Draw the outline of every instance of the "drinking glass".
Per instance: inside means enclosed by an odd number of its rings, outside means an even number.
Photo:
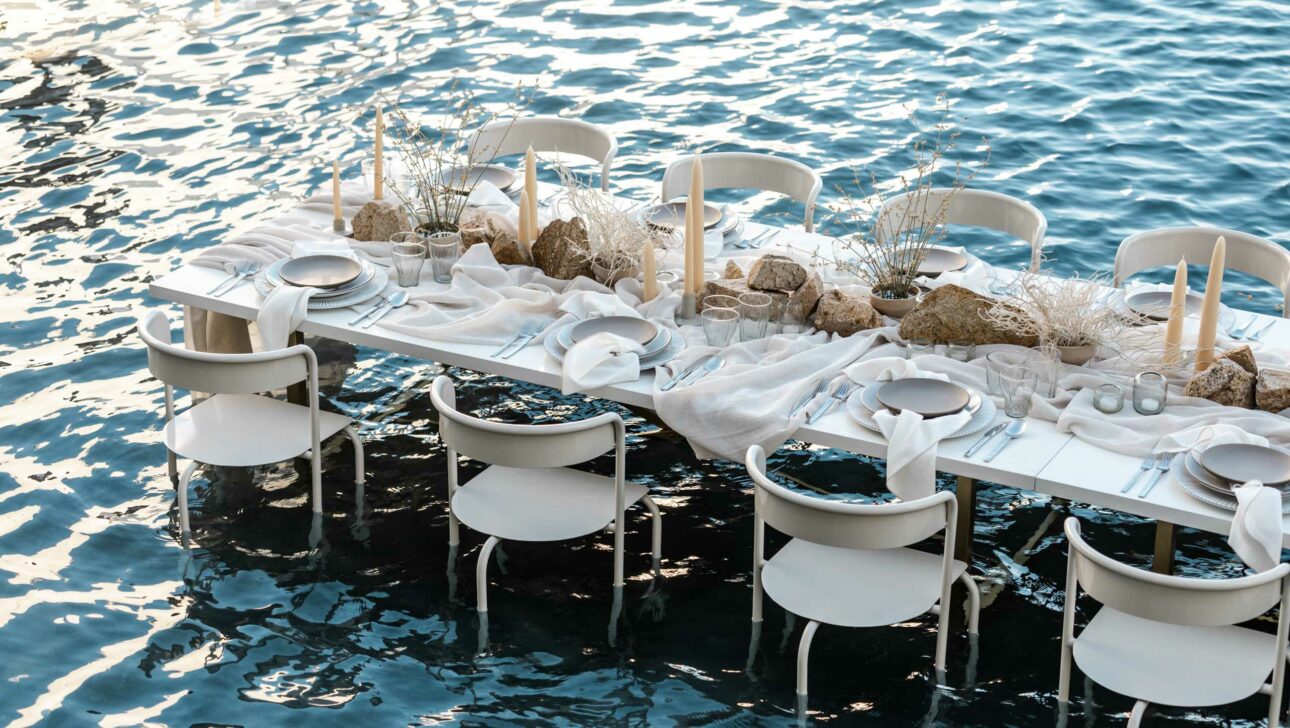
[[[1027,360],[1026,354],[1016,351],[995,351],[986,355],[985,361],[987,389],[989,394],[1001,397],[1002,393],[998,378],[1000,370],[1011,367],[1017,367],[1025,364]]]
[[[934,353],[935,347],[934,342],[928,339],[916,338],[908,341],[907,356],[911,359],[921,355]]]
[[[389,242],[396,244],[405,243],[418,244],[425,246],[427,242],[425,234],[415,231],[405,231],[392,234],[389,238]]]
[[[975,356],[975,343],[969,340],[957,340],[949,342],[947,346],[947,356],[952,359],[964,362],[971,361]]]
[[[1034,369],[1026,365],[1008,367],[998,373],[999,382],[1004,402],[1004,411],[1007,416],[1014,419],[1020,419],[1027,416],[1031,408],[1037,380],[1037,374]]]
[[[772,297],[764,293],[751,292],[742,294],[738,298],[738,311],[740,315],[740,333],[742,342],[765,337],[769,323],[772,304]]]
[[[396,272],[397,284],[401,287],[407,288],[416,286],[419,282],[419,277],[426,258],[426,247],[420,243],[412,242],[400,242],[394,244],[392,250],[393,266]]]
[[[452,268],[461,256],[461,234],[452,232],[438,232],[427,236],[434,279],[436,283],[452,283]]]
[[[705,308],[701,315],[702,326],[709,346],[724,347],[733,344],[739,329],[740,315],[737,310],[729,308]]]
[[[1134,379],[1133,392],[1133,405],[1136,412],[1145,415],[1153,415],[1161,413],[1164,409],[1167,395],[1167,381],[1162,373],[1151,371],[1139,373]]]
[[[1111,382],[1097,386],[1094,395],[1094,405],[1097,410],[1106,414],[1113,414],[1122,410],[1124,403],[1124,389],[1120,386]]]
[[[1030,361],[1037,374],[1036,393],[1041,397],[1050,399],[1056,395],[1057,383],[1062,367],[1059,350],[1055,347],[1032,349]]]
[[[739,311],[739,300],[732,296],[718,294],[714,294],[703,297],[703,308],[706,310],[710,308],[723,308]]]

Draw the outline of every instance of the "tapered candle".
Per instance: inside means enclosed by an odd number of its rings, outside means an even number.
[[[341,204],[339,166],[338,161],[333,161],[332,176],[332,199],[333,205],[334,227],[343,228],[344,223]]]
[[[529,190],[526,188],[521,191],[519,209],[518,232],[520,242],[527,248],[531,245],[534,239],[534,227],[531,219]]]
[[[374,200],[383,200],[383,112],[379,103],[376,109],[375,130],[374,161]]]
[[[1214,360],[1214,347],[1220,310],[1220,300],[1225,262],[1225,251],[1226,245],[1224,237],[1220,236],[1217,240],[1212,254],[1205,292],[1197,344],[1197,349],[1195,370],[1199,372],[1207,369]]]
[[[1169,310],[1169,316],[1165,334],[1165,339],[1163,355],[1163,363],[1168,366],[1177,365],[1181,358],[1181,342],[1186,312],[1185,308],[1187,288],[1187,267],[1185,256],[1177,265]]]
[[[701,156],[696,154],[693,161],[690,193],[687,204],[687,213],[691,218],[692,232],[694,239],[693,249],[686,249],[693,257],[692,265],[694,273],[696,295],[703,287],[703,274],[704,266],[703,261],[704,229],[704,188]]]
[[[538,232],[538,199],[537,176],[537,161],[531,144],[526,151],[525,160],[525,175],[524,190],[528,192],[529,219],[531,227],[530,231],[532,239],[536,239]]]
[[[654,240],[648,240],[644,246],[642,267],[643,289],[643,301],[651,301],[659,294],[658,286]]]
[[[687,195],[684,223],[684,244],[683,248],[684,276],[684,293],[689,294],[697,293],[696,277],[693,267],[694,260],[692,252],[694,243],[693,222],[693,217],[690,213],[689,199]]]

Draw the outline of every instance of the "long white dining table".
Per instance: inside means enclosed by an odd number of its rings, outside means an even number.
[[[966,437],[941,442],[937,460],[937,470],[958,476],[957,493],[959,518],[955,548],[957,558],[969,560],[976,509],[977,480],[1033,491],[1157,520],[1157,528],[1153,569],[1166,573],[1172,570],[1178,525],[1226,535],[1230,527],[1232,513],[1200,502],[1185,493],[1170,475],[1145,499],[1119,490],[1138,468],[1142,459],[1109,451],[1059,432],[1054,423],[1032,419],[1024,436],[987,464],[979,453],[968,459],[963,454],[976,438]],[[508,360],[492,358],[496,345],[472,345],[431,340],[382,329],[379,325],[364,329],[349,324],[353,310],[311,310],[298,332],[559,389],[562,367],[536,342]],[[226,275],[218,270],[187,264],[150,284],[150,293],[158,299],[254,321],[262,298],[251,285],[242,285],[218,298],[206,293]],[[883,437],[858,425],[839,407],[812,425],[805,425],[794,433],[793,439],[873,457],[886,457],[887,443]],[[758,250],[727,247],[722,257],[705,262],[719,270],[728,256],[792,250],[799,253],[817,250],[829,255],[833,238],[781,227],[770,242]],[[604,387],[587,394],[652,412],[652,370],[633,382]],[[1290,323],[1278,318],[1260,316],[1273,324],[1261,339],[1267,347],[1290,350]],[[1282,546],[1290,548],[1290,516],[1282,519]],[[744,237],[751,237],[767,227],[749,221]]]

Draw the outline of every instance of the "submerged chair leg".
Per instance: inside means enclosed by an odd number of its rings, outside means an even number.
[[[978,633],[979,621],[980,599],[980,592],[978,586],[968,573],[965,571],[960,575],[960,579],[965,585],[967,590],[969,602],[969,625],[968,629],[969,633],[974,635]]]
[[[1128,723],[1126,728],[1138,728],[1145,714],[1146,709],[1149,705],[1148,701],[1138,700],[1131,710]]]
[[[808,689],[808,672],[809,652],[813,638],[819,625],[818,621],[810,620],[804,629],[799,645],[797,663],[797,693],[801,707],[805,708],[805,699]]]
[[[352,426],[347,426],[342,430],[350,439],[354,450],[355,468],[355,484],[360,485],[365,484],[365,460],[363,444],[361,439]]]
[[[310,454],[311,462],[311,489],[312,509],[315,514],[321,514],[323,510],[322,507],[322,465],[320,447],[315,447]]]
[[[180,525],[181,534],[188,534],[190,530],[187,496],[188,487],[198,465],[196,462],[191,462],[184,470],[177,487],[177,507],[179,511]]]
[[[477,584],[477,610],[482,613],[488,612],[487,595],[487,570],[493,547],[501,541],[496,536],[489,536],[481,548],[478,559],[476,572]]]
[[[657,575],[661,566],[661,547],[662,533],[661,512],[653,500],[648,496],[643,496],[642,500],[650,511],[652,520],[652,569]]]
[[[177,455],[172,451],[167,448],[167,470],[168,476],[173,486],[177,487],[178,483]]]

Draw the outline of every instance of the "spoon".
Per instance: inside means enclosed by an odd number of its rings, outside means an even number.
[[[1026,423],[1024,419],[1017,419],[1010,423],[1004,431],[1006,438],[1001,440],[984,459],[984,462],[991,462],[1009,443],[1022,435],[1026,428]]]
[[[382,306],[375,311],[361,326],[361,328],[368,328],[392,310],[406,304],[409,299],[409,293],[405,290],[398,290],[389,297]]]
[[[721,368],[724,364],[724,359],[720,356],[715,355],[706,360],[696,376],[688,380],[688,385],[691,385],[708,374]]]

